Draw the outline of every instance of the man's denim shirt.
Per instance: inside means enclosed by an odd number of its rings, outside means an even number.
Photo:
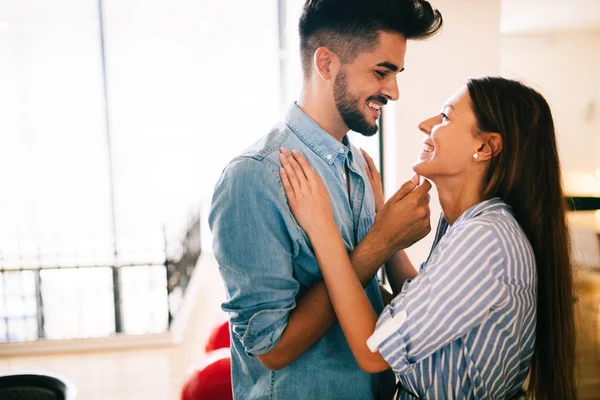
[[[374,197],[365,171],[363,155],[344,138],[344,145],[324,131],[294,103],[289,110],[283,122],[275,126],[268,135],[231,161],[222,174],[215,188],[209,219],[214,238],[213,248],[226,289],[227,298],[222,307],[230,316],[233,386],[235,399],[312,399],[372,399],[378,390],[379,376],[365,373],[358,367],[340,327],[337,322],[324,337],[288,366],[276,371],[269,370],[255,357],[271,350],[278,342],[287,324],[289,314],[296,306],[297,297],[316,283],[322,281],[322,274],[307,236],[296,222],[289,208],[279,174],[279,148],[300,151],[324,181],[330,193],[335,219],[339,227],[348,252],[352,251],[371,227],[375,218]],[[365,289],[378,315],[382,312],[383,306],[376,278]],[[351,193],[348,197],[344,165],[348,167]]]

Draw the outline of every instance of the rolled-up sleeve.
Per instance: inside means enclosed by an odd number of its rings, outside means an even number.
[[[213,234],[213,250],[226,287],[227,299],[223,304],[223,310],[229,313],[233,333],[242,344],[249,355],[265,354],[276,345],[287,324],[289,312],[295,308],[299,284],[293,276],[292,261],[295,244],[289,230],[294,227],[277,171],[272,165],[250,158],[242,158],[233,161],[224,171],[215,188],[209,219],[209,223]]]
[[[471,224],[454,233],[451,240],[445,242],[423,270],[391,303],[379,317],[375,331],[380,338],[375,348],[388,363],[396,373],[403,374],[411,370],[414,365],[484,322],[495,308],[506,300],[505,287],[502,282],[503,251],[496,234],[488,227],[484,225]]]

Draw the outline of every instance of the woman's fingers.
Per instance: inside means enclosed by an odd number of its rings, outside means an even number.
[[[360,149],[367,162],[368,168],[371,175],[371,176],[375,177],[378,172],[378,171],[373,160],[370,156],[363,148]]]
[[[372,179],[372,172],[368,162],[368,160],[366,152],[361,148],[361,152],[363,153],[363,157],[364,156],[366,161],[364,165],[367,173],[370,179],[371,177]]]
[[[288,161],[292,167],[300,183],[301,188],[304,188],[306,185],[308,180],[304,171],[301,165],[299,164],[294,155],[292,155],[286,148],[282,148],[284,153],[287,157]],[[295,152],[296,156],[300,153]]]
[[[371,172],[367,163],[365,163],[364,166],[367,173],[367,175],[371,183],[373,183],[373,177]]]
[[[289,202],[295,199],[295,193],[288,176],[284,167],[280,168],[280,176],[284,189],[286,196]]]
[[[301,191],[301,186],[300,179],[305,179],[304,176],[300,177],[296,174],[295,170],[290,161],[291,158],[288,151],[284,149],[281,149],[280,158],[281,163],[292,187],[295,195],[296,196],[300,195]]]
[[[304,174],[309,181],[312,180],[316,179],[317,175],[307,160],[303,157],[301,153],[295,150],[292,150],[292,155],[293,157],[297,162],[300,166]]]

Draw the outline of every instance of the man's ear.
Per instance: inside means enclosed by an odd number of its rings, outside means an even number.
[[[479,147],[476,152],[477,156],[474,158],[479,161],[486,161],[491,159],[499,154],[502,150],[502,136],[497,133],[484,133],[484,140]]]
[[[336,54],[332,52],[329,48],[322,46],[315,51],[313,61],[315,70],[320,77],[324,80],[331,80],[335,75],[339,66],[339,60]]]

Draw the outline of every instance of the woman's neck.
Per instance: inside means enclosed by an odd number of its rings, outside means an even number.
[[[442,208],[444,216],[450,225],[452,226],[465,211],[484,200],[482,195],[483,189],[483,184],[473,183],[480,181],[476,179],[467,179],[458,183],[456,179],[451,178],[449,179],[436,179],[435,183],[438,192],[440,204]]]

